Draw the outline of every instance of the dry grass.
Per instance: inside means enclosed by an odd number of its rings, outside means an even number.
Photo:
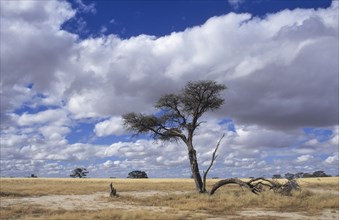
[[[106,191],[108,190],[108,185],[113,181],[114,187],[121,191],[147,191],[151,190],[160,191],[194,190],[194,182],[190,179],[103,179],[92,179],[88,178],[84,179],[40,178],[0,178],[0,184],[1,188],[0,193],[4,193],[15,196],[25,196],[30,195],[35,196],[50,195],[52,194],[57,195],[80,194],[91,194],[95,192]]]
[[[151,191],[149,190],[158,191],[194,191],[194,181],[191,179],[117,179],[99,178],[95,179],[89,178],[84,179],[58,178],[0,178],[0,196],[30,196],[28,195],[35,196],[50,195],[87,194],[108,190],[108,185],[113,181],[114,187],[121,191]],[[299,179],[298,181],[303,188],[314,189],[314,188],[319,189],[334,190],[339,191],[339,177],[331,177],[329,178],[311,178]],[[207,181],[208,185],[207,188],[209,188],[219,180],[212,179]],[[249,179],[242,179],[246,181]]]
[[[338,210],[339,206],[338,193],[330,193],[338,190],[339,178],[308,179],[298,180],[304,189],[290,197],[280,196],[268,191],[257,196],[238,186],[232,185],[220,188],[215,195],[211,196],[204,194],[199,194],[194,191],[194,182],[190,179],[54,179],[4,178],[0,179],[0,200],[15,199],[13,200],[46,195],[87,195],[100,192],[107,192],[107,196],[101,196],[96,203],[112,204],[113,208],[106,208],[98,210],[80,209],[71,210],[47,208],[46,207],[18,202],[10,206],[0,206],[0,219],[194,219],[204,219],[208,217],[237,216],[241,210],[256,209],[273,210],[281,212],[297,212],[304,211],[313,215],[319,214],[325,209]],[[109,182],[112,182],[120,194],[120,198],[108,198]],[[134,208],[126,209],[120,208],[113,204],[125,204]],[[143,192],[147,195],[150,191],[154,193],[147,196],[140,196],[136,192]],[[315,188],[324,192],[319,193],[308,190]],[[209,180],[209,187],[214,183],[219,180]]]
[[[129,210],[129,211],[117,209],[103,210],[98,211],[82,210],[67,211],[65,210],[58,210],[44,209],[38,206],[27,205],[29,206],[19,207],[18,206],[12,207],[7,207],[1,210],[0,219],[39,219],[43,220],[50,219],[62,220],[83,219],[146,219],[189,219],[191,216],[188,214],[181,214],[158,212],[146,210]]]
[[[339,191],[339,177],[329,177],[325,178],[307,178],[299,179],[299,183],[305,188],[314,189],[321,189],[330,190]]]
[[[303,190],[300,192],[295,192],[293,196],[290,197],[278,195],[271,192],[264,192],[258,196],[250,192],[233,188],[222,190],[215,195],[211,196],[204,194],[199,194],[195,193],[170,195],[165,196],[157,195],[150,198],[141,197],[132,199],[137,205],[160,206],[165,206],[184,211],[204,210],[210,213],[219,213],[228,212],[233,213],[244,208],[264,208],[272,210],[305,211],[312,211],[316,212],[323,209],[330,208],[335,209],[339,207],[338,195],[330,194],[320,194],[314,193],[308,190]],[[126,201],[131,200],[131,197],[121,197]]]

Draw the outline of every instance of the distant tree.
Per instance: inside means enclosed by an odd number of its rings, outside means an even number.
[[[281,179],[283,177],[279,174],[274,174],[272,177],[272,179]]]
[[[313,172],[312,176],[313,174],[313,177],[328,177],[331,175],[327,175],[324,171],[317,171]]]
[[[286,179],[291,180],[295,178],[295,174],[290,173],[286,173],[284,176]]]
[[[127,177],[128,178],[148,178],[148,177],[145,171],[142,171],[137,170],[130,172]]]
[[[89,171],[86,170],[86,168],[75,168],[70,175],[70,177],[77,178],[75,177],[81,178],[86,177],[89,172]]]
[[[306,173],[300,172],[299,172],[295,174],[295,178],[304,178],[304,174]]]
[[[312,178],[313,176],[313,174],[307,173],[303,173],[302,178]]]
[[[319,170],[321,171],[316,171],[312,173],[313,174],[307,173],[299,172],[295,174],[295,178],[305,178],[320,177],[328,177],[332,176],[325,173],[326,172]]]
[[[226,89],[225,85],[219,84],[214,81],[206,80],[202,80],[200,81],[188,82],[179,94],[167,94],[161,97],[154,106],[160,110],[155,114],[147,115],[133,112],[123,115],[124,123],[128,130],[135,132],[137,134],[141,134],[150,133],[154,140],[169,141],[182,141],[187,147],[189,160],[192,174],[195,181],[196,189],[200,192],[206,192],[205,185],[205,174],[203,182],[200,172],[196,152],[193,144],[193,140],[196,130],[202,122],[200,119],[203,114],[209,111],[218,110],[225,100],[221,97],[221,92]],[[216,156],[214,155],[211,163],[212,165]]]
[[[31,174],[31,178],[37,178],[37,176],[33,174]]]

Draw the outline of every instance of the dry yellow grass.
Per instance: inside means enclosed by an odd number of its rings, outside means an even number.
[[[147,191],[151,190],[162,191],[194,191],[194,181],[191,179],[120,179],[98,178],[85,178],[81,179],[61,178],[0,178],[0,193],[4,193],[4,192],[18,196],[35,195],[37,196],[54,194],[57,195],[80,194],[89,194],[100,191],[107,191],[109,183],[113,182],[114,186],[120,191]],[[318,188],[339,191],[339,177],[331,177],[327,178],[307,178],[298,180],[302,187],[307,188]],[[207,181],[209,189],[210,187],[219,180],[213,179]],[[234,186],[226,186],[229,188]],[[242,179],[246,181],[249,179]]]
[[[313,189],[322,189],[339,191],[339,177],[327,177],[325,178],[307,178],[299,179],[298,181],[303,187]]]
[[[128,220],[133,219],[142,219],[146,220],[151,219],[189,219],[191,216],[188,214],[179,214],[159,212],[144,210],[135,210],[137,211],[129,210],[129,211],[117,209],[103,210],[98,211],[84,210],[73,210],[75,211],[57,210],[43,209],[37,206],[25,206],[23,207],[11,207],[1,210],[0,218],[3,219],[28,219],[26,220],[37,219],[43,220],[50,219],[60,220],[87,219],[124,219]]]
[[[190,179],[122,179],[94,178],[73,179],[53,178],[0,178],[0,185],[1,187],[0,192],[5,192],[15,196],[24,195],[22,196],[32,195],[37,196],[54,194],[57,195],[80,194],[89,194],[100,191],[107,191],[110,183],[113,182],[114,186],[119,191],[147,191],[151,190],[164,191],[190,190],[194,190],[194,181]]]
[[[35,179],[25,178],[0,178],[0,200],[19,201],[10,206],[0,205],[0,219],[101,219],[204,219],[208,217],[237,216],[241,210],[254,209],[274,210],[281,212],[298,212],[302,211],[313,214],[320,214],[323,210],[332,209],[335,216],[339,207],[338,193],[339,189],[339,177],[331,178],[311,179],[302,179],[298,181],[304,189],[302,192],[297,192],[291,197],[280,196],[269,192],[265,192],[258,196],[240,188],[236,185],[231,185],[220,188],[213,196],[195,193],[193,179],[65,179],[39,178]],[[40,205],[28,204],[22,204],[20,199],[50,195],[60,196],[77,195],[91,195],[96,193],[103,193],[96,197],[95,204],[109,205],[114,208],[105,208],[98,210],[81,209],[67,210],[61,207],[57,209]],[[112,181],[121,196],[117,198],[108,197],[109,185]],[[208,180],[209,187],[219,180]],[[311,192],[310,189],[323,190],[320,192]],[[136,192],[144,192],[146,196],[142,196]]]

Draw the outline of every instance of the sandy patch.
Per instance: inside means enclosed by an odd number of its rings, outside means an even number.
[[[157,207],[147,206],[133,205],[133,200],[129,203],[124,202],[120,201],[119,197],[114,198],[111,200],[107,200],[109,193],[107,192],[99,192],[94,194],[84,195],[52,195],[36,197],[14,198],[10,198],[2,197],[1,200],[0,207],[4,207],[14,205],[27,205],[27,204],[40,206],[44,208],[52,209],[79,210],[97,210],[113,208],[118,209],[135,209],[139,210],[143,209],[155,210],[156,208],[157,211],[169,209],[169,207]],[[143,197],[149,197],[158,195],[161,196],[165,196],[171,194],[182,194],[188,192],[180,191],[171,192],[157,191],[130,191],[128,192],[122,192],[118,194],[121,196],[129,196],[138,198]]]
[[[176,195],[192,193],[194,191],[167,191],[169,192],[163,191],[129,191],[127,192],[123,192],[119,194],[124,195],[132,196],[138,198],[142,198],[156,196],[161,196]]]

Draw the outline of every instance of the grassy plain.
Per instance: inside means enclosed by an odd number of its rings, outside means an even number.
[[[220,188],[215,195],[199,194],[194,191],[194,183],[192,179],[89,179],[53,178],[0,178],[0,219],[194,219],[210,219],[214,218],[225,219],[229,218],[244,219],[276,219],[279,213],[289,213],[291,218],[295,217],[309,219],[316,218],[327,212],[326,218],[339,219],[339,177],[321,178],[298,179],[303,189],[301,192],[296,192],[290,197],[277,195],[272,192],[265,192],[258,196],[251,193],[235,185],[230,185]],[[109,197],[109,185],[112,181],[120,196],[114,199]],[[261,214],[248,216],[241,213],[248,211],[260,211]],[[219,180],[208,180],[208,189]]]

